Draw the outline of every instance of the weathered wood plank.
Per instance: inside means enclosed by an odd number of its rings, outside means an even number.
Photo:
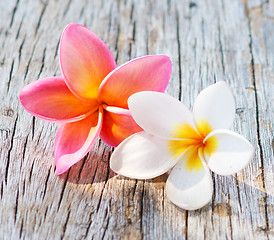
[[[82,1],[72,0],[59,1],[3,0],[0,4],[1,13],[0,30],[0,112],[0,227],[1,239],[177,239],[270,239],[274,237],[273,228],[274,221],[273,210],[274,195],[273,172],[273,140],[272,121],[273,117],[274,53],[274,1],[268,1],[181,1],[169,0],[165,1],[145,0]],[[87,157],[75,165],[66,173],[59,177],[54,174],[53,157],[53,146],[57,125],[36,119],[22,109],[18,100],[18,95],[23,86],[40,78],[61,74],[58,59],[59,40],[63,29],[69,22],[78,22],[87,26],[106,42],[119,65],[133,58],[147,54],[165,54],[171,57],[173,65],[172,77],[167,92],[191,107],[200,90],[216,81],[223,80],[227,81],[231,87],[236,100],[237,110],[236,120],[233,129],[248,138],[256,148],[256,156],[246,169],[230,177],[223,177],[213,174],[214,182],[214,195],[212,201],[202,209],[195,211],[185,211],[176,207],[166,198],[164,186],[166,175],[151,180],[139,181],[117,176],[109,169],[108,161],[113,149],[98,141]]]

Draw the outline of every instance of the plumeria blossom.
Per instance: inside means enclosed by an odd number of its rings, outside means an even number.
[[[56,174],[62,174],[74,164],[84,157],[91,148],[99,135],[105,143],[112,146],[116,146],[127,137],[137,132],[142,130],[134,121],[128,109],[127,101],[129,96],[137,92],[146,90],[164,92],[167,86],[171,72],[171,63],[169,57],[162,55],[146,56],[132,60],[117,68],[115,60],[106,45],[92,32],[87,28],[78,24],[70,24],[65,29],[62,35],[60,43],[60,63],[63,76],[41,79],[26,86],[20,93],[20,99],[21,103],[25,109],[36,117],[61,124],[56,136],[54,152],[55,156]]]
[[[110,162],[110,167],[117,173],[131,178],[144,179],[153,178],[162,174],[172,169],[168,177],[166,184],[166,193],[169,199],[175,204],[180,207],[188,210],[192,210],[200,208],[209,202],[212,196],[213,190],[212,178],[209,170],[222,175],[230,175],[244,168],[249,162],[254,154],[254,148],[244,137],[227,129],[232,125],[235,113],[235,106],[234,99],[228,85],[224,82],[218,82],[202,91],[197,97],[193,107],[192,114],[183,103],[165,94],[148,91],[137,93],[131,96],[128,101],[129,108],[134,119],[144,131],[139,132],[127,138],[117,147],[112,155]]]

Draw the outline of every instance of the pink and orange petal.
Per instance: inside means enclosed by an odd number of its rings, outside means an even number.
[[[87,28],[78,24],[70,24],[65,29],[62,35],[60,46],[60,62],[63,75],[68,86],[73,93],[85,99],[97,98],[98,94],[98,88],[103,80],[116,66],[115,60],[110,51],[103,41]]]
[[[70,92],[62,77],[53,77],[51,78],[47,78],[36,81],[26,86],[21,92],[19,98],[21,103],[28,112],[35,116],[48,121],[59,122],[70,122],[74,121],[79,120],[85,117],[87,113],[91,111],[95,103],[94,101],[84,101],[78,98]]]
[[[153,56],[148,56],[142,57],[132,60],[117,68],[108,75],[104,80],[100,86],[99,91],[99,97],[100,101],[110,106],[117,106],[123,108],[128,108],[127,101],[130,96],[135,93],[142,91],[153,91],[164,92],[167,86],[171,73],[172,68],[170,59],[166,56],[162,55],[155,55]]]
[[[94,144],[98,137],[100,133],[102,126],[102,111],[94,113],[82,120],[76,122],[63,124],[59,129],[56,136],[55,143],[55,156],[56,170],[56,174],[61,174],[68,170],[70,167],[79,161],[87,154]]]
[[[104,114],[103,125],[100,137],[104,142],[111,146],[117,147],[124,139],[137,132],[142,131],[142,127],[141,129],[136,123],[131,116],[113,113],[111,112],[105,111]]]

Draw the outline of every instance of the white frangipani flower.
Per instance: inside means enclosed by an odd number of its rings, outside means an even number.
[[[189,210],[201,208],[211,200],[213,188],[211,175],[209,169],[221,175],[230,175],[244,168],[252,158],[254,154],[254,148],[245,138],[238,134],[227,129],[231,126],[234,119],[235,111],[235,106],[234,99],[228,85],[224,82],[219,82],[201,91],[195,102],[192,114],[183,103],[174,98],[162,93],[148,91],[136,93],[129,98],[128,105],[134,119],[137,123],[145,131],[134,134],[123,141],[115,150],[110,159],[110,165],[111,169],[119,174],[132,178],[141,179],[147,179],[156,177],[172,169],[166,183],[166,192],[168,197],[173,203],[182,208]]]

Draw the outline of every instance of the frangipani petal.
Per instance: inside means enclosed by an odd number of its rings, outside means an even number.
[[[78,120],[83,118],[91,111],[95,110],[97,102],[87,101],[81,100],[71,93],[64,81],[63,77],[53,77],[51,78],[47,78],[36,81],[24,87],[20,94],[19,98],[21,103],[25,109],[33,115],[42,119],[55,122],[69,122]]]
[[[128,101],[129,108],[134,119],[140,127],[141,127],[147,132],[156,136],[168,139],[176,139],[187,138],[192,135],[193,132],[195,132],[195,127],[191,113],[183,103],[176,99],[168,95],[161,93],[149,91],[145,91],[134,94],[130,97]],[[178,134],[177,129],[181,127],[187,131],[182,131]]]
[[[197,97],[194,104],[193,110],[193,114],[197,127],[201,133],[205,136],[211,131],[217,129],[223,128],[227,129],[230,128],[233,122],[235,114],[235,104],[233,96],[227,84],[223,81],[221,81],[208,87],[202,91],[200,93]]]
[[[111,146],[115,147],[119,144],[126,138],[133,134],[142,130],[136,123],[133,118],[129,115],[129,111],[124,109],[124,112],[122,108],[120,112],[119,112],[117,107],[116,112],[104,111],[103,126],[101,131],[100,138],[106,143]]]
[[[95,112],[89,116],[82,120],[76,122],[63,124],[59,129],[56,136],[55,143],[55,156],[56,174],[58,175],[63,173],[69,169],[73,165],[82,159],[86,155],[93,145],[97,139],[99,135],[102,125],[102,113]]]
[[[166,56],[162,55],[156,55],[152,56],[147,56],[139,58],[132,60],[117,68],[113,71],[105,78],[100,87],[99,94],[99,99],[103,102],[110,106],[117,106],[123,108],[127,108],[127,101],[129,97],[133,94],[137,92],[144,91],[157,91],[164,92],[167,86],[171,73],[171,63],[170,59]]]
[[[122,142],[114,151],[111,157],[110,161],[110,165],[111,169],[117,173],[127,177],[141,179],[147,179],[156,177],[166,172],[173,167],[176,163],[176,159],[173,159],[169,152],[168,148],[168,144],[166,140],[158,138],[143,131],[131,136]]]
[[[206,144],[212,140],[216,141],[216,148],[214,152],[210,152],[206,151],[208,147],[205,147],[204,154],[205,159],[209,168],[214,172],[221,175],[230,175],[235,173],[239,171],[245,167],[250,161],[254,155],[254,149],[252,145],[242,136],[234,132],[227,130],[219,129],[221,130],[216,130],[212,132],[208,135],[204,141]]]
[[[203,163],[201,168],[197,169],[189,170],[186,163],[186,157],[190,153],[185,153],[182,158],[175,166],[172,170],[167,180],[166,185],[166,193],[168,198],[176,205],[184,209],[189,210],[194,210],[202,207],[208,203],[211,200],[213,191],[213,185],[211,176],[209,170]]]
[[[78,96],[86,99],[97,98],[99,86],[104,78],[116,67],[115,61],[110,51],[103,41],[87,28],[79,24],[69,24],[63,32],[60,44],[60,60],[61,68],[67,84],[71,91]]]

